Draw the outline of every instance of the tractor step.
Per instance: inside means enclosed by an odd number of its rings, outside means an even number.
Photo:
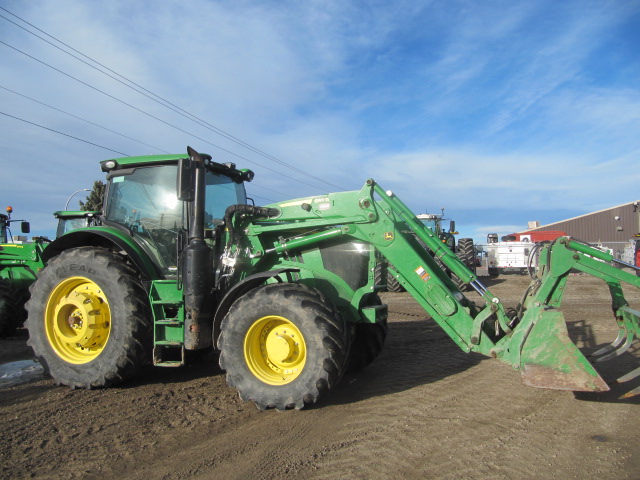
[[[184,305],[181,291],[177,287],[176,282],[168,280],[152,281],[149,297],[154,319],[154,335],[153,364],[157,366],[173,367],[185,365],[184,332]]]

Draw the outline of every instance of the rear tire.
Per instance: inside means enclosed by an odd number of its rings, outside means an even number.
[[[476,272],[476,265],[475,258],[476,256],[474,244],[472,238],[463,238],[458,241],[458,244],[456,250],[456,254],[461,261],[465,264],[465,266],[475,274]],[[452,274],[452,279],[460,289],[468,290],[471,288],[466,284],[456,276]]]
[[[292,408],[300,409],[315,402],[338,383],[343,373],[348,347],[346,329],[344,322],[318,291],[302,284],[283,283],[261,286],[249,292],[234,303],[223,320],[218,344],[220,349],[220,366],[227,371],[227,383],[238,390],[240,398],[245,401],[253,401],[259,409],[274,408],[281,410]]]
[[[352,373],[360,370],[366,367],[375,360],[383,348],[387,334],[387,317],[381,321],[376,323],[359,323],[354,326],[354,331],[353,338],[350,349],[346,373]],[[380,305],[383,303],[377,295],[373,295],[368,305]]]
[[[122,257],[103,249],[88,247],[82,247],[65,251],[49,262],[31,288],[31,298],[28,304],[29,315],[26,323],[30,337],[28,343],[33,349],[39,361],[57,383],[75,387],[89,388],[113,385],[133,376],[151,360],[152,348],[151,316],[146,293],[135,270],[128,266]]]
[[[399,281],[391,270],[388,270],[387,277],[387,290],[390,292],[400,293],[405,291],[405,288],[401,285]]]
[[[381,263],[377,263],[374,269],[374,285],[385,285],[386,290],[386,278],[387,266]]]

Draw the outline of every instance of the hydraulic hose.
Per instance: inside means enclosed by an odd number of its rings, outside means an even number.
[[[229,233],[227,243],[227,247],[238,240],[232,221],[234,216],[237,214],[243,214],[253,216],[271,218],[278,216],[280,213],[279,209],[243,204],[236,204],[230,206],[225,210],[224,223]]]

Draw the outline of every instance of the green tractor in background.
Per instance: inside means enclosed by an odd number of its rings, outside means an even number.
[[[56,239],[69,232],[78,229],[98,225],[101,212],[93,210],[87,211],[80,210],[76,211],[65,210],[54,212],[54,217],[59,220],[56,232]]]
[[[12,207],[7,207],[6,214],[0,214],[0,338],[12,335],[24,322],[27,317],[27,313],[24,306],[29,297],[29,286],[35,281],[37,273],[43,266],[42,252],[49,241],[43,237],[34,237],[32,242],[13,242],[10,227],[10,223],[21,222],[21,233],[30,233],[30,225],[28,221],[11,219]]]
[[[448,231],[443,228],[444,214],[444,208],[441,214],[419,214],[415,217],[435,234],[438,239],[454,252],[466,267],[473,272],[476,273],[476,253],[474,243],[472,238],[462,238],[457,241],[455,235],[459,234],[456,230],[454,221],[450,219]],[[392,265],[388,264],[386,270],[386,280],[387,290],[391,292],[404,292],[405,290],[399,279],[400,277]],[[466,289],[465,284],[440,261],[440,266],[455,283],[460,289]],[[416,236],[416,240],[428,251],[427,245]],[[378,278],[382,278],[382,263],[378,268]]]
[[[49,244],[50,240],[43,237],[33,237],[32,242],[13,242],[9,226],[14,222],[21,222],[21,233],[30,233],[30,223],[22,220],[14,220],[10,218],[13,208],[7,207],[7,214],[0,214],[0,338],[11,336],[22,326],[27,317],[25,305],[30,296],[29,287],[35,281],[37,273],[44,265],[42,258],[42,253],[45,247]],[[76,229],[88,227],[98,224],[99,211],[65,211],[56,211],[54,215],[58,220],[56,238]]]

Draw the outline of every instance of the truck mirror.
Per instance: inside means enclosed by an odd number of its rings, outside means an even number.
[[[177,179],[177,196],[180,201],[193,201],[195,196],[195,174],[196,166],[194,161],[189,158],[183,158],[179,160]]]
[[[26,221],[22,221],[24,222],[21,222],[21,229],[22,233],[30,233],[30,223]]]

